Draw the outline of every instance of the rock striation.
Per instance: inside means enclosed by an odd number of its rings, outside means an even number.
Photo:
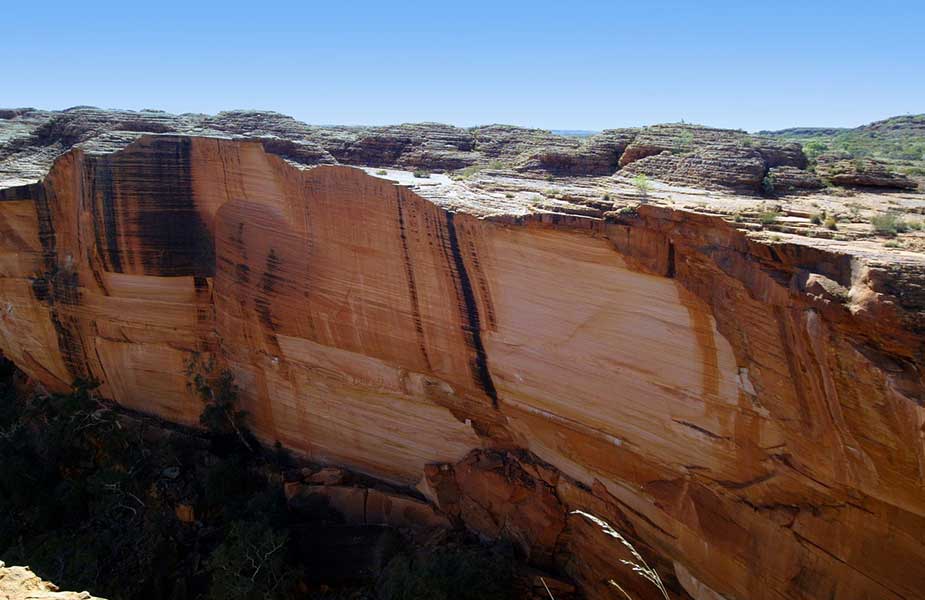
[[[889,170],[884,162],[869,158],[854,158],[848,153],[826,153],[818,157],[816,171],[818,175],[836,185],[843,186],[861,186],[883,188],[914,189],[918,186],[913,180],[906,176]]]
[[[790,166],[780,166],[770,168],[767,175],[776,193],[797,193],[812,190],[818,190],[825,186],[824,182],[815,174],[811,172]]]
[[[60,112],[13,108],[0,113],[0,181],[22,183],[42,177],[56,157],[76,144],[90,151],[113,151],[147,133],[171,133],[261,140],[271,152],[303,165],[343,164],[446,172],[475,167],[512,169],[524,174],[567,176],[607,176],[643,158],[660,156],[633,166],[633,171],[669,181],[756,191],[768,169],[785,165],[804,170],[807,162],[799,145],[733,131],[686,125],[660,125],[639,129],[613,129],[584,138],[559,135],[543,130],[500,125],[483,126],[466,129],[434,123],[407,124],[383,127],[313,127],[274,112],[230,111],[213,116],[192,114],[174,115],[158,111],[116,111],[77,107]]]
[[[661,593],[624,563],[627,547],[575,510],[594,515],[624,535],[677,598],[913,598],[925,587],[925,461],[922,363],[925,335],[925,256],[790,234],[779,240],[753,234],[717,213],[649,201],[620,207],[571,183],[537,194],[529,175],[492,176],[495,189],[398,172],[426,156],[440,161],[521,156],[516,135],[441,127],[440,152],[401,127],[371,138],[353,130],[329,128],[323,134],[278,115],[264,131],[249,115],[163,117],[201,130],[196,134],[130,132],[125,138],[110,123],[126,117],[81,109],[58,123],[27,112],[5,143],[0,209],[0,350],[49,390],[65,390],[77,378],[99,380],[101,395],[133,409],[194,426],[203,407],[190,383],[193,375],[232,371],[256,436],[321,462],[340,465],[420,490],[438,510],[353,492],[333,480],[291,493],[328,496],[365,524],[424,514],[436,522],[448,518],[488,537],[506,537],[537,566],[569,574],[589,598],[611,598],[614,579],[636,598],[658,598]],[[692,183],[695,169],[725,178],[723,185],[750,185],[769,168],[800,168],[788,147],[751,147],[727,173],[721,143],[675,154],[648,140],[611,132],[555,150],[574,157],[597,143],[602,157],[641,171],[650,160]],[[348,158],[373,163],[365,170],[340,164]],[[615,178],[584,180],[614,190]]]

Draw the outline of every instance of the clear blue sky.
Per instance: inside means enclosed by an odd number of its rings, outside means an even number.
[[[135,109],[147,107],[176,112],[211,112],[234,108],[272,109],[317,124],[379,124],[430,120],[465,125],[497,122],[561,129],[597,129],[678,120],[753,130],[801,125],[853,126],[895,114],[925,112],[925,1],[851,1],[624,2],[620,1],[420,2],[337,0],[326,2],[175,2],[167,0],[59,3],[17,0],[0,8],[1,106],[29,106],[58,109],[80,104]]]

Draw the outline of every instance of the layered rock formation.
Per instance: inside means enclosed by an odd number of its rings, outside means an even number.
[[[77,378],[99,380],[101,395],[131,408],[194,425],[202,408],[191,378],[227,369],[235,375],[255,434],[323,462],[341,464],[400,484],[415,485],[446,515],[489,537],[507,536],[537,565],[564,571],[592,598],[613,598],[613,579],[637,598],[661,597],[657,589],[627,566],[627,547],[575,510],[606,520],[638,550],[675,598],[913,598],[925,587],[925,454],[922,374],[925,258],[915,253],[893,254],[869,245],[788,236],[786,240],[752,236],[719,215],[653,204],[612,211],[614,200],[578,200],[572,187],[540,200],[514,179],[498,179],[503,194],[440,179],[426,182],[390,172],[413,187],[359,169],[330,164],[307,167],[265,135],[250,130],[240,139],[164,134],[115,141],[108,133],[60,156],[40,182],[0,189],[0,349],[23,370],[52,390],[64,390]],[[367,141],[363,150],[380,157],[393,142]],[[370,163],[407,167],[404,152]],[[754,160],[788,165],[756,148]],[[660,151],[629,164],[671,156]],[[612,133],[613,154],[625,140]]]
[[[889,170],[886,164],[881,161],[869,158],[857,159],[846,153],[827,153],[818,157],[817,174],[837,185],[850,186],[861,186],[904,189],[916,189],[916,183],[907,176]]]
[[[610,129],[584,139],[553,134],[544,130],[494,125],[466,129],[433,123],[408,124],[384,127],[311,127],[282,114],[239,111],[225,112],[215,116],[190,114],[174,115],[157,111],[108,111],[83,106],[59,112],[16,109],[0,112],[0,180],[20,183],[43,176],[56,156],[78,143],[89,150],[111,151],[145,133],[174,133],[258,139],[272,152],[301,164],[341,164],[446,171],[488,166],[511,169],[527,174],[550,174],[558,176],[607,176],[637,160],[663,153],[659,160],[652,159],[636,166],[634,170],[667,180],[756,191],[768,168],[786,165],[802,169],[807,165],[799,145],[747,135],[743,132],[686,125],[663,125],[640,129]]]

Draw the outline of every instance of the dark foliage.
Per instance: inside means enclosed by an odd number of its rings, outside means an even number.
[[[92,385],[77,385],[72,395],[20,398],[6,385],[0,400],[0,550],[0,557],[11,564],[29,564],[38,573],[66,589],[88,589],[111,599],[222,597],[227,598],[286,598],[296,578],[290,561],[285,504],[278,486],[269,485],[266,460],[255,454],[215,454],[208,440],[186,433],[172,433],[145,419],[126,417],[92,398]],[[271,561],[256,571],[247,559],[251,543],[261,551],[267,542],[273,542]],[[189,506],[196,514],[195,522],[185,524],[177,516],[177,506]]]
[[[399,556],[390,563],[380,583],[379,596],[381,600],[506,600],[514,597],[515,593],[513,586],[514,578],[513,563],[510,559],[480,548],[443,549],[411,557]]]
[[[294,537],[306,524],[287,510],[281,483],[293,460],[281,447],[262,449],[246,429],[245,414],[237,409],[237,388],[226,374],[195,380],[205,403],[203,432],[170,428],[155,419],[127,414],[93,396],[94,383],[78,383],[71,394],[50,396],[15,393],[11,365],[0,359],[0,558],[10,564],[28,564],[39,575],[64,589],[87,590],[112,600],[183,599],[261,600],[299,598],[334,600],[471,599],[490,600],[512,597],[513,563],[469,542],[411,558],[401,554],[392,561],[378,583],[368,580],[328,587],[305,583],[325,578],[323,573],[313,573]]]

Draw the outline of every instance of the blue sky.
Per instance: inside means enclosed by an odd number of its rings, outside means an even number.
[[[925,1],[759,2],[532,1],[528,2],[366,2],[362,1],[221,3],[123,0],[119,2],[9,2],[0,11],[0,54],[3,66],[0,105],[59,109],[79,104],[136,109],[148,107],[175,112],[214,112],[237,107],[276,110],[315,124],[381,124],[429,120],[468,125],[498,122],[558,129],[598,129],[679,120],[752,130],[802,125],[853,126],[895,114],[925,112]]]

